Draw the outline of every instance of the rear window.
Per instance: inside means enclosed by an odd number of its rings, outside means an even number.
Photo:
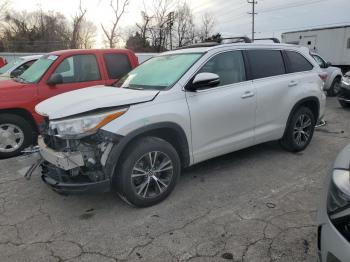
[[[131,65],[128,56],[125,54],[104,54],[104,58],[107,69],[108,75],[110,79],[119,79],[126,75],[126,74],[132,70]]]
[[[256,79],[268,77],[285,74],[286,71],[281,51],[277,50],[247,50],[247,54],[250,64],[252,79]]]
[[[286,51],[286,55],[288,59],[288,72],[291,73],[307,71],[309,71],[313,69],[313,66],[305,57],[298,53],[293,51]]]

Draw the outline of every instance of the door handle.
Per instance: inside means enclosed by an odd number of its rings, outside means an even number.
[[[254,96],[255,94],[254,93],[250,91],[246,91],[241,97],[243,99],[249,98]]]
[[[298,84],[298,82],[293,80],[289,83],[289,85],[287,86],[292,87],[299,85]]]

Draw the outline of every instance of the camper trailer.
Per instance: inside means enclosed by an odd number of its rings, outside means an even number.
[[[320,54],[323,57],[329,62],[336,66],[340,67],[344,71],[350,70],[350,25],[345,25],[343,26],[329,27],[296,31],[283,33],[282,36],[282,43],[301,45],[309,48],[312,52]]]

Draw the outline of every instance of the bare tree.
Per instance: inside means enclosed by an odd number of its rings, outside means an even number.
[[[8,10],[10,2],[9,0],[0,0],[0,22],[2,22],[4,20],[6,13]]]
[[[79,6],[79,10],[77,14],[73,17],[73,24],[72,35],[71,39],[70,48],[75,49],[80,47],[81,39],[81,31],[82,23],[84,22],[87,9],[82,7],[82,3],[81,0],[80,1]]]
[[[79,48],[90,49],[91,47],[92,49],[95,44],[96,35],[97,29],[96,25],[92,22],[87,20],[83,20],[80,30],[80,39]]]
[[[126,10],[126,9],[129,4],[129,0],[116,0],[116,4],[114,0],[110,0],[110,6],[114,13],[115,18],[110,29],[108,30],[102,23],[101,26],[110,48],[114,48],[117,42],[118,38],[117,30],[118,28],[119,23]]]
[[[182,5],[178,5],[176,12],[175,19],[175,28],[176,32],[177,44],[180,47],[193,42],[194,41],[195,33],[194,17],[192,11],[186,2],[185,1]]]
[[[142,18],[142,23],[137,23],[136,25],[139,30],[139,34],[143,42],[143,46],[145,47],[147,42],[147,33],[149,29],[150,21],[151,23],[151,17],[145,12],[147,11],[143,11],[141,12]]]
[[[202,22],[200,32],[200,37],[202,41],[203,41],[211,36],[213,32],[213,30],[215,26],[215,20],[213,16],[209,13],[205,13],[202,17]]]

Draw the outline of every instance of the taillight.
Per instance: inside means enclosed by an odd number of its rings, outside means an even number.
[[[326,73],[320,73],[319,76],[321,79],[321,80],[325,82],[327,80],[328,74]]]

